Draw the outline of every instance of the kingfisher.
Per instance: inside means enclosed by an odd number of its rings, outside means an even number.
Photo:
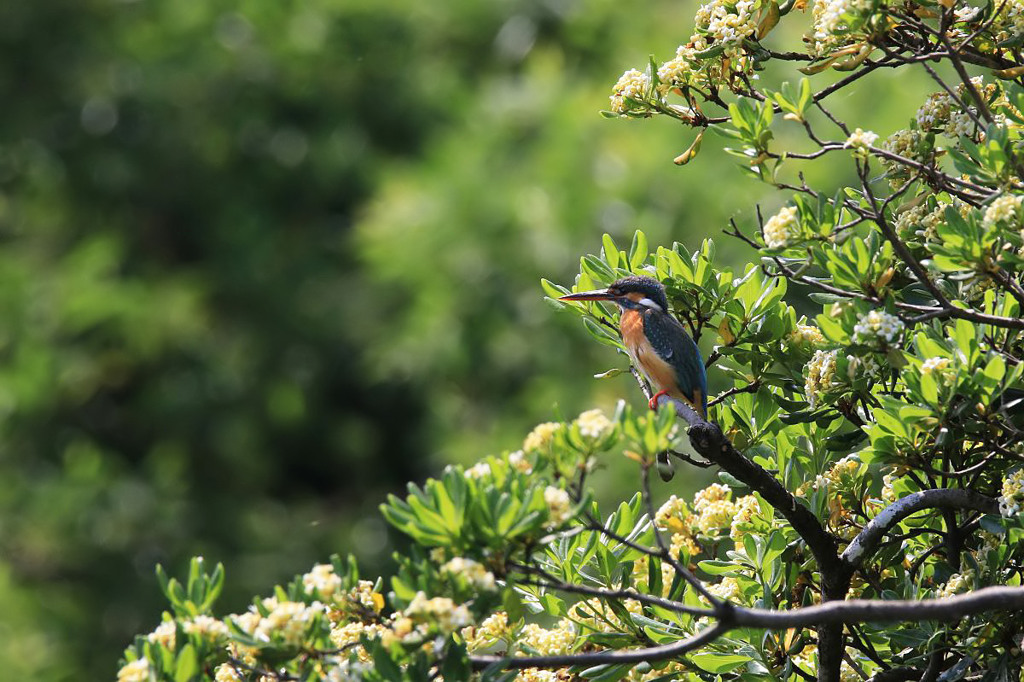
[[[702,419],[706,420],[707,404],[707,386],[705,365],[698,347],[684,327],[670,312],[664,287],[658,280],[645,276],[628,276],[615,281],[606,289],[574,293],[559,298],[564,301],[612,301],[621,309],[619,325],[622,341],[632,362],[658,390],[649,403],[651,410],[656,408],[658,399],[662,394],[680,400],[692,407]]]

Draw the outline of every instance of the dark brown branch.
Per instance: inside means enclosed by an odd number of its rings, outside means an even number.
[[[699,632],[692,637],[671,644],[641,649],[618,651],[606,651],[591,653],[520,657],[484,656],[471,656],[470,660],[474,668],[478,670],[495,665],[505,669],[554,668],[579,665],[590,666],[605,664],[625,664],[664,660],[678,657],[695,650],[713,641],[728,631],[730,627],[720,622],[715,625]]]
[[[998,513],[998,503],[993,499],[971,490],[959,489],[931,489],[917,492],[902,498],[887,507],[867,524],[841,555],[841,559],[851,571],[861,564],[873,553],[889,530],[909,515],[924,509],[968,509],[980,511],[984,513]]]
[[[677,657],[706,645],[732,629],[742,627],[782,630],[830,625],[839,626],[855,623],[889,623],[913,621],[953,622],[967,616],[990,612],[1013,611],[1024,608],[1024,587],[993,586],[964,594],[939,599],[919,600],[838,600],[787,611],[734,607],[721,614],[717,624],[681,641],[666,645],[625,651],[607,651],[591,653],[525,657],[473,656],[469,659],[477,670],[496,664],[506,669],[547,668],[581,665],[622,664],[654,661]]]

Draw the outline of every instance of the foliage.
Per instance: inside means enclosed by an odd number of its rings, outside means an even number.
[[[510,666],[525,667],[520,679],[554,678],[541,670],[571,668],[587,679],[670,678],[713,673],[737,679],[767,679],[818,674],[821,679],[863,678],[881,671],[1004,679],[1020,672],[1020,616],[981,616],[992,605],[953,594],[1020,582],[1021,443],[1017,411],[1021,386],[1021,228],[1019,34],[1016,5],[890,4],[817,0],[803,53],[775,51],[770,35],[793,22],[807,3],[716,2],[699,9],[694,35],[669,63],[627,72],[615,87],[609,115],[633,118],[665,115],[701,130],[677,163],[699,163],[705,129],[723,135],[749,175],[792,194],[792,203],[759,223],[755,237],[734,224],[733,234],[761,252],[761,264],[736,271],[717,262],[714,244],[650,248],[641,232],[626,251],[607,237],[602,254],[583,258],[577,286],[589,288],[631,271],[655,275],[665,283],[675,312],[694,334],[716,343],[708,361],[735,385],[718,396],[710,418],[726,434],[721,448],[707,448],[708,424],[694,424],[692,447],[722,469],[722,483],[654,509],[646,479],[659,453],[685,447],[671,410],[639,415],[623,407],[611,421],[595,413],[538,428],[519,451],[452,470],[384,506],[384,516],[419,546],[402,558],[385,601],[382,584],[361,581],[351,562],[319,567],[236,617],[212,618],[208,597],[221,580],[195,564],[184,589],[166,588],[173,607],[160,631],[138,639],[127,652],[120,678],[352,677],[370,679],[466,678],[471,666],[496,679]],[[936,94],[921,104],[910,126],[886,137],[848,125],[825,107],[824,100],[879,70],[919,66],[935,79]],[[595,463],[619,451],[639,465],[642,492],[608,513],[589,494]],[[814,602],[856,606],[848,597],[879,598],[896,605],[937,596],[952,605],[947,624],[878,607],[873,618],[815,609]],[[753,78],[761,68],[795,62],[808,77],[838,70],[839,80],[815,90],[805,78],[770,91]],[[570,308],[601,343],[617,347],[610,311],[594,305]],[[827,159],[849,169],[851,179],[808,184],[793,165]],[[819,309],[799,312],[783,300],[790,287],[808,289]],[[971,79],[970,66],[993,69],[998,81]],[[781,132],[787,127],[807,134],[799,145]],[[1001,607],[1019,606],[1019,590],[1011,590]],[[568,290],[547,283],[549,296]],[[837,140],[819,133],[835,126]]]

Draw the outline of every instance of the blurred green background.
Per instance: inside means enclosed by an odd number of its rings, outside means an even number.
[[[641,396],[626,380],[593,381],[592,374],[624,363],[542,302],[539,277],[570,283],[581,254],[598,250],[603,231],[625,244],[642,227],[654,244],[718,234],[732,215],[750,224],[750,206],[761,199],[772,212],[786,199],[740,174],[710,136],[697,163],[679,170],[670,161],[690,144],[693,132],[667,121],[639,124],[601,119],[611,86],[624,69],[645,64],[649,51],[667,59],[690,32],[695,4],[657,0],[639,6],[608,0],[448,0],[307,0],[303,3],[153,0],[51,0],[0,5],[0,545],[0,667],[11,680],[112,679],[124,644],[157,624],[163,604],[152,569],[159,561],[178,574],[195,553],[227,565],[226,612],[335,552],[355,552],[371,575],[386,568],[391,542],[375,508],[385,495],[456,462],[516,447],[534,423]],[[912,114],[893,93],[915,90],[882,75],[872,106],[896,128]],[[744,263],[748,253],[722,238],[723,261]],[[606,494],[626,494],[633,481],[605,478]],[[691,492],[698,482],[684,476],[660,491]]]

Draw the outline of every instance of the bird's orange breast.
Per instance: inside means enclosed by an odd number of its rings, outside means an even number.
[[[658,389],[666,391],[670,396],[684,398],[689,401],[689,397],[682,395],[679,389],[675,371],[673,367],[658,355],[647,339],[644,330],[643,314],[638,311],[627,308],[622,314],[620,321],[620,329],[624,345],[635,365],[655,384]]]

